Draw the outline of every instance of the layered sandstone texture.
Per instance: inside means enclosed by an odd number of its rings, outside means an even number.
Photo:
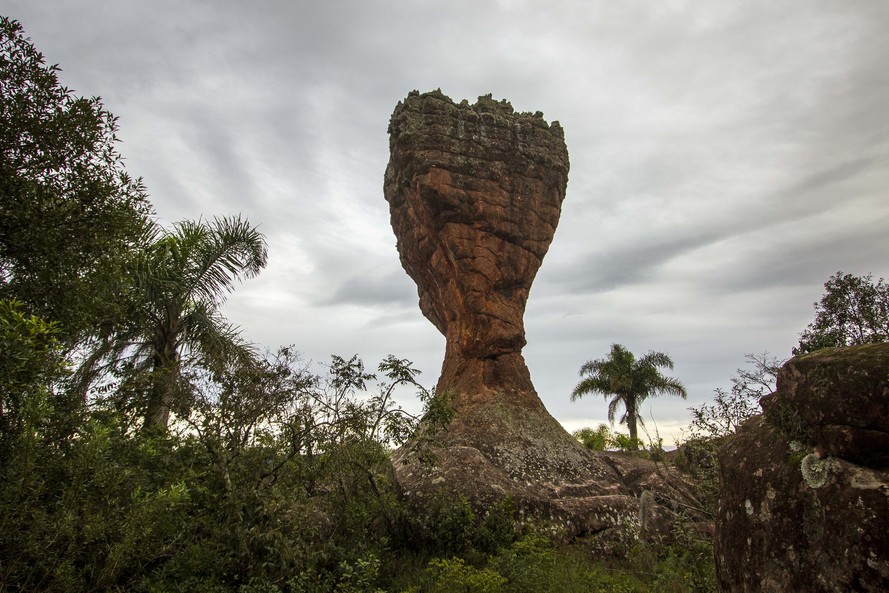
[[[746,423],[720,452],[721,494],[716,526],[717,571],[723,593],[889,591],[889,344],[874,344],[851,348],[829,349],[791,359],[780,369],[777,392],[761,401],[765,414]]]
[[[509,103],[481,96],[476,104],[456,104],[438,92],[424,94],[414,93],[396,107],[390,123],[390,161],[385,174],[385,190],[402,265],[418,286],[421,311],[446,337],[446,358],[440,385],[454,392],[458,410],[463,411],[477,403],[473,399],[486,371],[503,370],[498,380],[520,399],[513,403],[536,409],[541,408],[519,355],[525,343],[523,316],[530,288],[554,235],[566,189],[569,164],[563,132],[557,121],[547,125],[542,115],[516,114]]]
[[[417,284],[421,311],[446,337],[446,354],[436,392],[448,395],[457,415],[443,436],[434,468],[420,464],[409,447],[398,452],[395,459],[398,478],[405,490],[420,497],[438,489],[451,489],[481,504],[511,495],[518,505],[561,524],[568,533],[622,533],[639,521],[639,500],[613,466],[580,446],[547,412],[534,389],[521,351],[525,343],[523,316],[531,285],[553,239],[565,194],[569,165],[563,131],[557,122],[548,124],[540,113],[516,113],[508,102],[481,96],[475,104],[455,103],[439,91],[421,94],[414,91],[396,107],[390,122],[390,160],[385,173],[384,189],[403,267]],[[667,525],[671,513],[658,503],[641,515],[653,524]],[[662,483],[661,502],[674,494],[674,489]]]

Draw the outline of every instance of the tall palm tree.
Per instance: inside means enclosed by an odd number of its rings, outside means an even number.
[[[185,221],[175,224],[171,231],[154,225],[149,231],[145,249],[135,256],[129,294],[125,296],[130,310],[127,318],[104,337],[84,366],[84,384],[97,375],[99,361],[107,361],[106,369],[125,361],[132,377],[144,372],[150,373],[144,416],[144,428],[167,427],[171,410],[184,389],[183,366],[192,365],[214,372],[221,370],[224,365],[252,359],[253,350],[240,336],[239,330],[221,316],[219,309],[236,282],[256,275],[267,263],[267,248],[264,235],[240,217],[228,217],[205,221]]]
[[[664,367],[672,369],[673,363],[670,357],[664,353],[652,351],[638,359],[621,344],[613,344],[608,358],[587,361],[578,372],[584,378],[575,386],[570,399],[574,401],[588,394],[599,393],[606,397],[613,396],[608,406],[608,419],[613,424],[618,408],[622,405],[626,411],[619,421],[627,424],[632,444],[637,442],[637,422],[643,424],[639,411],[640,404],[650,396],[662,394],[675,395],[685,398],[687,394],[683,384],[677,379],[663,376],[658,369]]]

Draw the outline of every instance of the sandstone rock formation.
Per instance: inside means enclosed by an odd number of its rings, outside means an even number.
[[[413,92],[395,108],[390,124],[390,159],[385,175],[384,189],[403,267],[417,284],[421,311],[446,337],[446,353],[437,392],[448,394],[458,414],[445,433],[435,468],[422,467],[407,448],[395,454],[396,472],[404,489],[419,497],[437,488],[450,488],[481,504],[510,494],[519,506],[561,524],[569,534],[626,534],[628,527],[638,523],[639,503],[614,467],[582,447],[548,414],[534,389],[521,350],[525,343],[523,316],[530,287],[553,238],[565,193],[569,163],[563,132],[557,121],[547,125],[541,114],[516,113],[509,103],[482,96],[473,106],[466,101],[458,105],[437,91],[423,94]],[[672,513],[657,504],[646,517],[663,528]],[[661,501],[674,494],[663,490]]]
[[[390,122],[390,161],[385,174],[385,190],[402,264],[418,286],[421,312],[446,336],[446,357],[439,385],[453,392],[457,409],[462,412],[487,399],[477,388],[487,375],[500,372],[496,382],[514,399],[513,404],[533,409],[542,408],[519,353],[525,344],[523,317],[529,289],[552,240],[558,222],[567,182],[568,154],[559,122],[548,125],[540,115],[516,114],[508,103],[482,97],[472,107],[466,102],[458,106],[440,93],[413,94],[397,107]]]
[[[780,370],[776,394],[763,399],[764,415],[747,422],[719,453],[721,489],[716,528],[717,569],[721,590],[727,593],[889,591],[889,417],[889,344],[875,344],[858,347],[826,350],[793,358]]]

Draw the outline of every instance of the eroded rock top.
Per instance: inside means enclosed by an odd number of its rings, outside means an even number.
[[[830,348],[795,357],[787,362],[778,373],[776,393],[765,398],[761,402],[767,417],[776,425],[791,423],[803,434],[802,438],[825,453],[861,464],[889,468],[889,342],[848,348]]]
[[[546,175],[556,181],[555,186],[565,185],[569,167],[568,154],[563,131],[558,121],[548,124],[541,113],[516,112],[507,100],[494,100],[491,95],[480,96],[474,105],[465,100],[457,104],[439,90],[425,93],[412,91],[404,101],[398,103],[392,115],[388,130],[390,137],[390,149],[397,146],[400,151],[420,153],[426,150],[433,151],[424,157],[421,153],[400,172],[405,179],[424,173],[432,166],[446,163],[452,171],[490,179],[499,179],[503,173],[509,172],[532,176]],[[543,167],[545,171],[527,171],[526,167],[533,164]]]

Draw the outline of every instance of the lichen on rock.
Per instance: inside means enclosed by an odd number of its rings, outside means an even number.
[[[801,474],[806,483],[812,488],[820,488],[825,484],[829,476],[832,463],[831,458],[822,458],[814,453],[810,453],[803,458],[800,465]]]

